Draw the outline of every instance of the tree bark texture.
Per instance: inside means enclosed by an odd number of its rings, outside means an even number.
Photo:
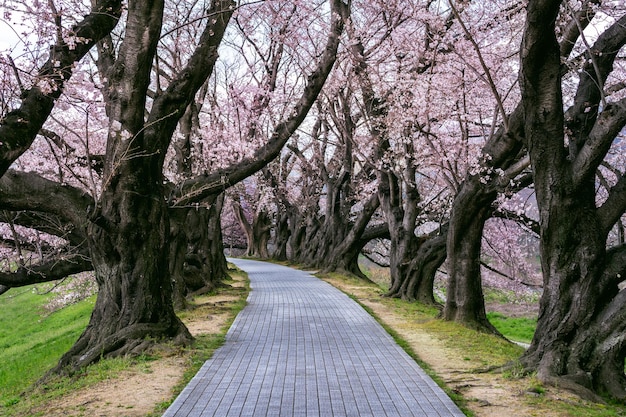
[[[598,89],[612,70],[613,59],[626,41],[625,17],[601,34],[592,48],[596,53],[594,57],[586,55],[588,64],[581,77],[574,103],[564,117],[560,72],[559,48],[554,31],[554,24],[561,1],[530,1],[528,8],[528,16],[522,47],[522,69],[520,78],[525,117],[527,144],[530,153],[540,216],[542,266],[544,278],[544,292],[541,299],[537,330],[530,347],[520,360],[530,370],[536,370],[539,380],[568,388],[589,399],[599,399],[596,394],[605,394],[626,401],[626,378],[624,374],[626,296],[618,287],[625,270],[623,245],[606,249],[607,235],[626,207],[622,177],[610,191],[609,198],[598,208],[596,204],[594,177],[598,167],[616,136],[626,123],[626,102],[608,103],[600,107],[602,92]],[[566,125],[569,138],[569,146],[565,146],[564,135]]]
[[[151,81],[150,75],[162,24],[164,5],[161,0],[149,3],[129,2],[126,28],[118,56],[108,68],[106,103],[110,123],[103,177],[104,181],[101,195],[90,215],[88,230],[91,257],[99,289],[97,301],[88,326],[76,343],[60,361],[55,370],[74,370],[106,356],[139,353],[157,340],[168,339],[181,344],[191,341],[191,335],[174,313],[171,278],[169,272],[169,241],[170,225],[162,172],[165,154],[179,120],[211,72],[217,56],[216,51],[233,11],[232,2],[215,0],[212,4],[206,26],[199,43],[184,69],[170,83],[166,90],[154,99],[149,115],[145,118],[147,92]]]
[[[251,212],[252,222],[249,221],[243,208],[239,202],[233,202],[233,210],[240,226],[246,237],[247,245],[246,256],[255,257],[268,260],[269,256],[268,246],[272,224],[269,216],[266,211],[262,209],[252,213]]]
[[[474,177],[473,185],[480,188],[478,192],[467,181],[455,198],[450,216],[450,229],[447,236],[448,258],[448,281],[446,302],[443,314],[443,318],[447,320],[456,321],[474,329],[496,334],[500,334],[487,319],[486,314],[482,285],[480,260],[483,230],[486,221],[491,215],[492,210],[491,205],[496,196],[495,192],[484,194],[478,180]]]
[[[223,201],[223,193],[218,196],[210,197],[201,207],[179,207],[171,209],[170,224],[170,264],[169,268],[174,289],[174,305],[177,310],[186,308],[186,296],[208,292],[218,287],[228,274],[221,233],[221,223],[220,218]]]

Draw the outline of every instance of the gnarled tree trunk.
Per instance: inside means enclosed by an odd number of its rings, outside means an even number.
[[[418,248],[408,266],[405,279],[403,281],[401,292],[405,299],[418,301],[422,304],[440,306],[434,296],[434,282],[437,271],[446,259],[446,232],[420,238],[418,242]]]
[[[459,322],[471,328],[496,334],[500,334],[487,319],[483,294],[480,261],[482,237],[485,222],[492,214],[491,202],[496,198],[495,192],[484,193],[484,188],[477,178],[469,178],[455,198],[451,212],[447,239],[448,257],[448,282],[446,303],[443,313],[444,319]]]
[[[169,265],[169,213],[165,197],[163,169],[165,155],[179,120],[210,73],[217,57],[215,50],[220,43],[228,21],[233,13],[233,2],[214,0],[209,13],[214,18],[209,19],[199,42],[186,67],[152,103],[147,119],[145,115],[147,92],[151,82],[150,74],[162,26],[164,3],[158,0],[150,3],[129,2],[125,35],[116,58],[113,50],[100,49],[99,68],[106,76],[106,110],[110,119],[101,196],[92,211],[88,228],[90,252],[99,289],[97,301],[88,326],[75,344],[61,359],[55,370],[74,370],[104,357],[140,352],[157,340],[168,339],[184,344],[192,340],[190,333],[174,313]]]
[[[590,399],[598,399],[596,393],[606,393],[621,400],[626,400],[626,377],[623,372],[626,355],[626,294],[618,288],[626,269],[624,244],[607,250],[607,235],[626,209],[626,178],[622,173],[601,206],[597,206],[595,179],[596,171],[618,134],[626,124],[626,100],[603,103],[600,89],[613,69],[613,62],[618,52],[626,43],[626,16],[622,18],[603,32],[592,48],[593,56],[585,55],[585,65],[573,105],[564,117],[561,81],[561,63],[555,31],[555,23],[561,1],[530,1],[521,52],[522,66],[520,79],[524,109],[527,144],[531,159],[540,218],[541,237],[540,241],[544,286],[536,332],[530,347],[521,360],[529,370],[535,370],[540,380],[568,388]],[[567,132],[569,146],[565,147],[565,132]]]
[[[246,256],[254,257],[258,257],[262,259],[269,259],[268,245],[272,226],[271,220],[266,211],[262,209],[257,212],[252,214],[252,223],[247,219],[246,214],[240,203],[234,201],[233,206],[233,210],[240,225],[246,236],[247,244]]]
[[[219,287],[222,281],[227,275],[227,268],[222,241],[220,216],[224,197],[220,195],[208,198],[206,203],[199,207],[183,207],[171,209],[170,230],[170,272],[174,288],[174,304],[176,309],[182,309],[186,307],[185,297],[192,293],[199,294],[207,292]]]
[[[104,356],[114,356],[143,351],[151,338],[157,339],[169,338],[178,343],[186,343],[192,339],[186,328],[175,315],[172,303],[172,289],[168,269],[168,209],[163,198],[164,193],[159,185],[162,181],[147,181],[155,175],[150,170],[148,161],[142,164],[144,169],[138,169],[138,160],[131,160],[132,168],[120,169],[120,175],[103,193],[99,210],[89,229],[91,256],[99,289],[97,300],[88,327],[73,346],[61,359],[57,369],[62,370],[68,366],[70,371],[95,361]]]

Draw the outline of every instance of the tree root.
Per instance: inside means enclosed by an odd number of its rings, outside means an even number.
[[[103,338],[97,334],[98,329],[88,328],[70,350],[63,356],[55,367],[46,373],[39,383],[46,383],[53,375],[72,375],[79,370],[104,358],[111,358],[125,356],[139,356],[156,344],[166,341],[171,341],[174,345],[184,346],[189,345],[194,339],[182,322],[179,327],[174,333],[163,324],[146,324],[142,323],[129,326]]]
[[[601,404],[606,404],[606,401],[600,396],[588,388],[575,381],[572,377],[567,375],[563,376],[554,376],[538,375],[539,381],[546,385],[566,390],[585,400]]]

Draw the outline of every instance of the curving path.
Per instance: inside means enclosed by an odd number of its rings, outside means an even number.
[[[379,324],[355,302],[337,289],[305,272],[260,261],[230,259],[249,274],[252,289],[246,307],[239,313],[227,335],[226,342],[200,370],[165,413],[166,417],[201,416],[373,416],[460,416],[464,415],[449,398],[393,340]]]

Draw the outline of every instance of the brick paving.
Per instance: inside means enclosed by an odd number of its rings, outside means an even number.
[[[252,289],[246,307],[239,313],[227,335],[226,342],[200,370],[165,413],[166,417],[223,416],[373,416],[460,416],[464,415],[450,399],[398,345],[366,311],[339,290],[305,272],[258,261],[233,259],[234,263],[249,274]]]

